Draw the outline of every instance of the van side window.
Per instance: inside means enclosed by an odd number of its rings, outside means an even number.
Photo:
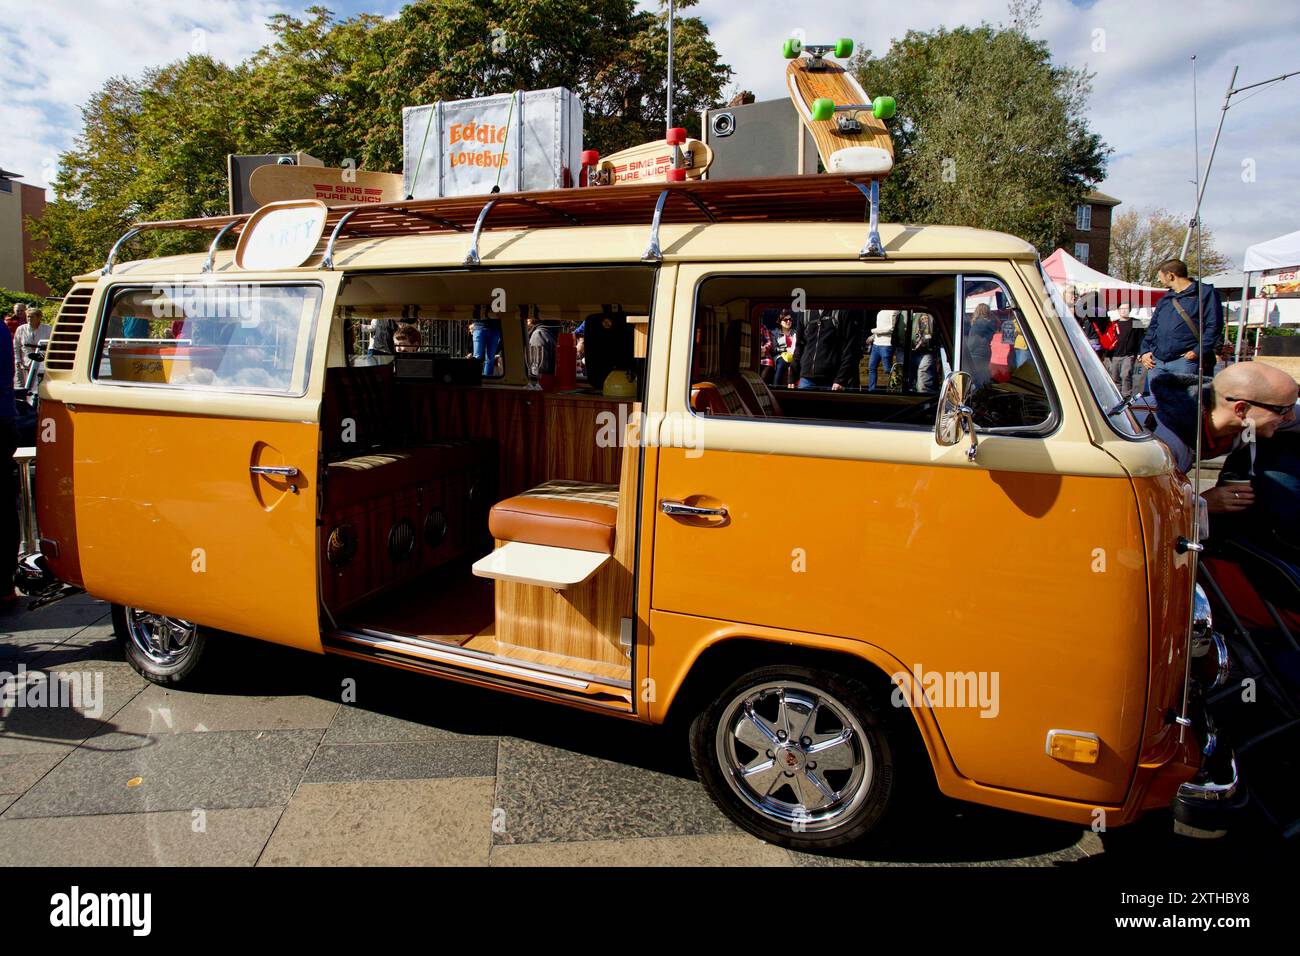
[[[314,285],[269,285],[253,283],[196,283],[117,289],[101,328],[93,379],[119,384],[297,395],[305,394],[322,289]]]
[[[970,373],[973,387],[970,402],[977,426],[983,429],[1035,429],[1050,423],[1052,412],[1044,384],[1044,377],[1025,328],[1023,317],[1004,286],[997,279],[963,276],[962,281],[962,359],[959,368]]]
[[[865,278],[860,275],[757,275],[711,277],[702,282],[697,295],[690,403],[696,414],[818,422],[861,423],[932,429],[937,395],[944,372],[954,366],[955,327],[952,318],[957,276],[894,276]]]

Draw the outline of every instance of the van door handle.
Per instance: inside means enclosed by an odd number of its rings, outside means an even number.
[[[661,500],[661,510],[664,515],[698,517],[727,517],[728,513],[726,507],[711,508],[689,505],[681,501],[669,500]]]
[[[268,466],[254,465],[249,467],[251,473],[259,475],[283,477],[296,477],[299,473],[298,468],[291,466]]]

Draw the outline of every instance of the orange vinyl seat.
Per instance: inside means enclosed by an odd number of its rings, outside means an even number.
[[[490,511],[489,526],[492,536],[498,540],[609,554],[614,554],[618,505],[618,485],[561,480],[550,480],[521,494],[497,503]]]

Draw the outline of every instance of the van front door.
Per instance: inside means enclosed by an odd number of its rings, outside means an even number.
[[[681,674],[698,648],[733,637],[759,637],[824,645],[845,639],[878,647],[929,693],[934,718],[961,775],[977,783],[1110,804],[1121,803],[1139,753],[1147,664],[1145,567],[1131,484],[1112,458],[1092,444],[1073,393],[1050,383],[1069,383],[1056,341],[1040,321],[1028,324],[1016,305],[1034,301],[1009,268],[964,276],[960,263],[799,265],[679,266],[665,425],[660,431],[652,594],[652,668],[659,674]],[[979,441],[976,461],[967,460],[967,446],[940,447],[933,436],[935,400],[944,369],[958,366],[973,374]],[[1060,727],[1097,734],[1104,747],[1097,765],[1062,763],[1044,752],[1048,731]],[[893,364],[903,342],[928,352],[938,374],[929,380]],[[764,347],[784,325],[795,336],[794,369],[781,368],[788,337]],[[867,389],[871,348],[884,368],[874,392]],[[944,327],[907,326],[909,317],[923,313]],[[1107,653],[1097,653],[1098,635],[1107,635]]]
[[[51,375],[43,411],[53,421],[52,440],[40,453],[52,465],[42,486],[60,552],[75,551],[86,590],[114,602],[296,647],[319,650],[316,527],[320,395],[338,274],[324,273],[300,279],[241,277],[237,280],[118,283],[101,293],[98,323],[87,322],[74,368],[65,376]],[[63,441],[73,444],[70,457],[59,452]]]

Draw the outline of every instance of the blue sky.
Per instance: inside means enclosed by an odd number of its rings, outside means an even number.
[[[1124,202],[1120,209],[1158,206],[1188,214],[1194,200],[1191,54],[1198,54],[1202,164],[1233,64],[1240,64],[1239,86],[1300,67],[1300,5],[1261,0],[1096,0],[1090,3],[1044,0],[1038,35],[1048,42],[1056,61],[1096,73],[1090,115],[1093,127],[1114,149],[1103,190]],[[79,105],[110,76],[169,62],[199,45],[221,60],[238,61],[267,41],[266,18],[274,12],[302,12],[308,4],[279,0],[43,0],[0,0],[0,131],[0,167],[24,173],[27,182],[46,184],[53,175],[59,152],[69,146],[80,128]],[[706,19],[724,60],[736,70],[735,87],[754,90],[761,98],[785,96],[777,45],[783,37],[803,28],[815,40],[851,35],[860,46],[880,51],[908,30],[1005,20],[1006,0],[910,0],[906,4],[837,0],[793,4],[785,0],[703,0],[688,12]],[[1224,252],[1237,261],[1248,244],[1300,228],[1300,76],[1254,95],[1246,94],[1229,112],[1202,213]],[[325,5],[346,16],[364,11],[392,15],[402,6],[400,0],[336,0]]]

